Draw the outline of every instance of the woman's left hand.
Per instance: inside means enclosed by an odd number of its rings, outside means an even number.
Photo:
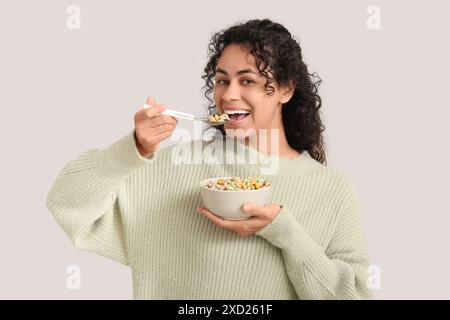
[[[220,217],[215,215],[204,207],[198,208],[197,210],[217,225],[222,228],[236,232],[240,235],[243,236],[254,234],[273,221],[281,209],[281,206],[272,204],[261,206],[251,203],[245,203],[242,210],[252,218],[236,221],[223,219]]]

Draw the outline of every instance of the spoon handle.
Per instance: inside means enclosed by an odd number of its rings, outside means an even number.
[[[182,119],[193,120],[198,120],[202,121],[207,120],[207,117],[201,118],[202,117],[198,117],[192,114],[186,113],[172,109],[166,109],[160,114],[163,114],[178,118]],[[152,107],[144,103],[143,107],[144,109],[147,108]]]

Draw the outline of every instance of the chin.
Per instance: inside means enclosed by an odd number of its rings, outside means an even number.
[[[256,134],[257,130],[251,126],[234,126],[226,124],[224,128],[228,137],[242,139],[253,136]]]

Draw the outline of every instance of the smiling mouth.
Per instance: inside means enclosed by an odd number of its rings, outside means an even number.
[[[246,114],[237,114],[229,115],[230,121],[239,121],[247,117],[250,113]]]
[[[228,121],[233,122],[235,122],[240,121],[249,116],[251,112],[247,110],[237,111],[225,110],[225,112],[228,116],[230,120]]]

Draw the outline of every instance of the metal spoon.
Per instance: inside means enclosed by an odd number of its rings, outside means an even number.
[[[212,126],[216,126],[224,124],[227,119],[222,120],[224,121],[220,121],[214,122],[210,121],[208,116],[196,116],[192,114],[182,112],[172,109],[165,109],[161,114],[167,115],[181,119],[193,120],[202,121]],[[145,109],[151,107],[153,107],[144,103],[143,108]]]

